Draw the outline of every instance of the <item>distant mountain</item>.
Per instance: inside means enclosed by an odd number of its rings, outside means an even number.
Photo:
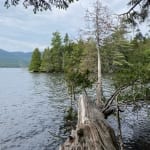
[[[22,52],[10,52],[0,49],[0,67],[27,67],[29,64],[31,59],[32,53],[30,52],[26,53]]]

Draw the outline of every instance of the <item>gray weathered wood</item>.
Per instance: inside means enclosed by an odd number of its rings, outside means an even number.
[[[115,135],[113,129],[112,129],[104,118],[104,116],[102,112],[101,113],[97,107],[96,109],[96,106],[88,100],[87,96],[81,95],[83,96],[80,96],[78,104],[78,121],[77,125],[76,130],[73,130],[71,134],[64,144],[60,147],[60,150],[115,150],[119,149],[117,147]]]

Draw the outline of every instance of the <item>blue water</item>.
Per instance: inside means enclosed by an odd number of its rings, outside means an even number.
[[[0,68],[0,150],[57,150],[59,145],[62,141],[61,139],[53,135],[58,135],[62,137],[66,136],[61,132],[60,128],[64,123],[63,119],[64,115],[64,112],[70,104],[69,97],[67,93],[67,89],[65,84],[63,80],[63,76],[59,74],[43,74],[29,73],[27,69],[7,68]],[[137,118],[137,113],[132,111],[132,107],[128,106],[128,109],[125,109],[125,113],[122,115],[123,131],[123,135],[126,146],[126,149],[133,150],[149,150],[150,144],[150,123],[149,118],[150,114],[149,110],[149,106],[145,105],[142,108],[139,112],[139,118]],[[109,80],[104,80],[104,83],[106,86],[105,90],[106,96],[111,87]],[[116,127],[113,117],[109,119],[115,129]]]
[[[63,119],[64,111],[68,105],[69,102],[67,92],[63,85],[62,76],[43,74],[33,74],[29,73],[26,69],[8,69],[2,68],[4,69],[0,69],[0,150],[47,150],[56,149],[59,142],[47,131],[51,131],[59,135],[59,126],[63,123]]]

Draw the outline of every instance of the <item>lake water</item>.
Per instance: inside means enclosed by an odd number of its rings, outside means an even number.
[[[60,128],[64,123],[63,119],[65,110],[70,103],[65,84],[62,79],[62,75],[51,74],[36,74],[30,73],[25,69],[13,69],[0,68],[0,150],[57,150],[59,144],[63,141],[58,138],[53,134],[63,137],[65,136]],[[150,146],[150,132],[149,105],[143,104],[144,107],[138,113],[132,111],[132,107],[128,107],[125,112],[122,119],[123,125],[123,132],[126,145],[127,149],[134,150],[147,150]],[[104,80],[104,82],[109,89],[110,87],[108,80]],[[114,122],[113,123],[113,118],[110,118],[110,121],[113,125],[115,129],[116,126]],[[132,112],[130,116],[128,115],[128,111]],[[140,119],[137,118],[138,115]],[[106,92],[107,95],[107,89]]]

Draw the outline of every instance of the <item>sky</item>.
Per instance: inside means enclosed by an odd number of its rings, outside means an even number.
[[[51,40],[52,36],[52,33],[57,31],[61,33],[62,37],[63,36],[67,33],[69,34],[70,38],[75,40],[79,35],[79,31],[84,28],[85,24],[84,18],[86,10],[91,7],[94,2],[94,0],[80,0],[77,2],[72,3],[68,9],[66,10],[61,10],[54,8],[50,11],[43,12],[39,12],[36,14],[33,13],[32,8],[25,9],[21,4],[15,7],[13,6],[7,9],[4,6],[4,1],[6,0],[0,0],[0,49],[6,50],[9,51],[15,51],[30,52],[34,50],[37,46],[42,52],[46,47],[50,47]],[[126,3],[129,1],[119,0],[101,0],[102,3],[107,6],[113,12],[117,14],[124,13],[127,9]]]

